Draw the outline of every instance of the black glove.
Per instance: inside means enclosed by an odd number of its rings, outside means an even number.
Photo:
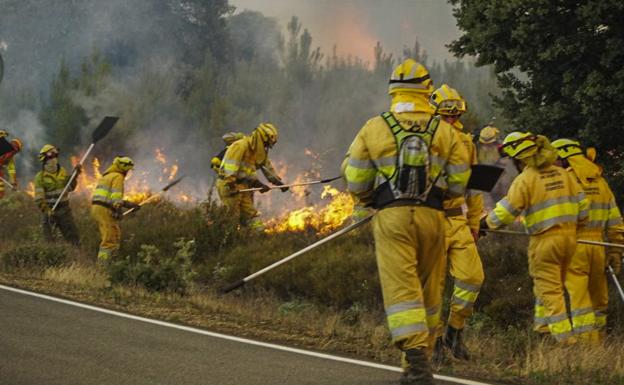
[[[256,188],[260,188],[260,193],[264,193],[270,190],[270,187],[267,185],[256,179],[257,180],[254,180],[252,187]]]
[[[277,186],[283,186],[284,184],[280,179],[277,183],[273,183]],[[282,187],[279,189],[283,192],[287,192],[289,189],[289,187]]]
[[[131,209],[135,211],[141,208],[140,204],[134,202],[128,201],[124,201],[123,204],[124,207],[128,209]]]
[[[81,174],[82,172],[82,165],[79,164],[74,167],[74,170],[77,176]]]
[[[489,227],[486,220],[486,217],[484,217],[480,220],[479,227],[479,236],[482,237],[486,236],[488,234],[487,229],[488,231]]]

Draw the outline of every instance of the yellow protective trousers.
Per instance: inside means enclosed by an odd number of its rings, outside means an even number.
[[[531,236],[528,249],[529,267],[529,273],[533,280],[533,290],[536,298],[535,313],[535,330],[542,333],[549,332],[557,341],[565,342],[572,334],[572,326],[566,308],[564,296],[564,284],[568,267],[576,249],[576,232],[572,230],[568,232],[557,231],[556,233],[548,232]]]
[[[431,352],[437,335],[440,322],[441,300],[443,287],[441,283],[445,273],[444,232],[443,212],[422,206],[402,206],[382,209],[374,216],[373,225],[377,261],[386,315],[393,342],[401,350],[416,348]]]
[[[445,242],[450,275],[454,278],[453,294],[451,298],[448,325],[456,329],[464,328],[466,321],[472,314],[474,305],[484,279],[484,273],[482,263],[473,237],[466,220],[463,216],[446,217],[446,233]]]
[[[607,276],[605,272],[606,266],[606,259],[604,247],[584,244],[578,244],[571,266],[576,270],[583,273],[576,276],[570,276],[566,277],[566,287],[572,298],[577,297],[584,299],[581,304],[577,305],[577,309],[583,310],[584,318],[576,317],[580,319],[577,322],[572,314],[573,325],[575,332],[583,327],[582,321],[589,325],[589,321],[593,321],[594,328],[602,332],[606,326],[608,302],[608,289]],[[599,231],[581,231],[578,235],[578,239],[590,240],[604,242],[603,234]],[[592,310],[587,311],[587,305]],[[577,302],[581,300],[577,298]]]
[[[100,245],[97,258],[101,261],[106,261],[115,256],[119,248],[121,239],[121,232],[118,220],[114,219],[112,210],[106,207],[99,205],[92,205],[91,213],[98,225],[101,239]]]
[[[222,203],[226,206],[230,214],[235,218],[239,218],[239,223],[243,226],[248,226],[254,229],[262,230],[264,226],[262,222],[258,217],[259,215],[257,210],[254,205],[254,192],[248,192],[233,194],[222,179],[218,179],[217,184],[217,190]],[[245,184],[236,184],[235,189],[237,190],[250,188],[250,186]]]

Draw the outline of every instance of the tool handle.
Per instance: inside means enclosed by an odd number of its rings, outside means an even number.
[[[93,149],[95,145],[95,143],[91,143],[87,150],[83,156],[80,160],[78,164],[74,169],[67,184],[65,186],[59,197],[57,199],[55,203],[52,208],[52,212],[56,209],[59,204],[61,200],[67,192],[69,188],[69,187],[77,176],[77,166],[82,166],[89,155]]]
[[[245,279],[241,279],[228,285],[221,289],[221,293],[225,294],[230,292],[238,288],[243,286],[246,282]]]

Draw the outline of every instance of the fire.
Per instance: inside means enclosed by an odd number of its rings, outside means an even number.
[[[325,186],[320,199],[331,200],[326,204],[320,203],[292,211],[283,216],[269,220],[265,224],[265,232],[270,234],[284,232],[300,232],[309,229],[315,230],[317,234],[325,235],[342,226],[352,214],[354,203],[350,195],[345,192],[341,192],[335,188],[330,186]]]

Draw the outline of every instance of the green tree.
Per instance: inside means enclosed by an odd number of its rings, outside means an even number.
[[[507,1],[493,0],[449,0],[454,7],[454,14],[464,34],[449,46],[456,56],[475,55],[479,66],[492,64],[503,92],[495,101],[502,109],[506,118],[519,128],[544,133],[553,138],[564,137],[577,137],[585,144],[598,146],[603,155],[600,159],[611,175],[624,166],[624,141],[621,136],[621,123],[624,117],[624,56],[624,3],[618,0],[581,0],[577,1],[511,0]],[[620,183],[619,191],[624,191],[624,183]]]

